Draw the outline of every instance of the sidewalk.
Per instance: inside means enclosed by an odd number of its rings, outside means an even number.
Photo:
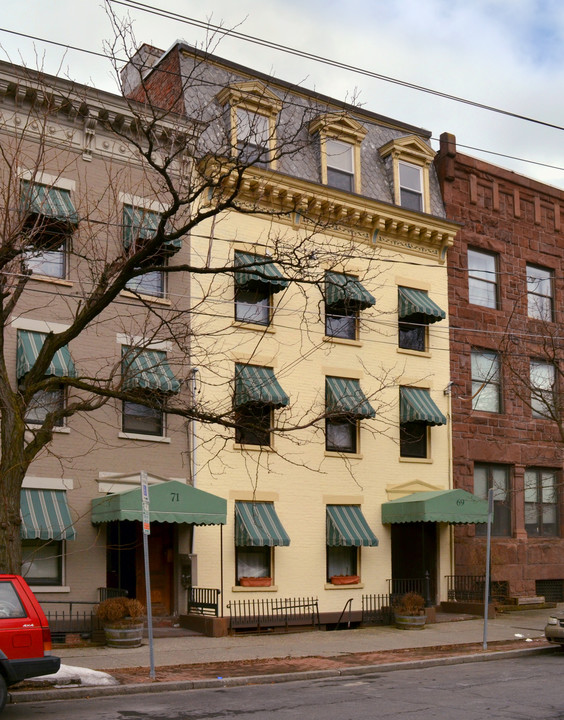
[[[155,665],[177,665],[271,658],[290,658],[314,656],[324,657],[376,651],[472,643],[483,643],[483,618],[458,621],[442,622],[427,626],[421,631],[406,631],[387,626],[329,632],[317,631],[299,633],[240,635],[215,638],[189,634],[180,637],[154,638]],[[143,647],[134,649],[116,649],[105,647],[85,647],[56,649],[63,664],[109,671],[130,667],[149,666],[149,650],[146,638]],[[499,614],[496,620],[488,620],[488,641],[515,640],[517,636],[534,639],[544,637],[544,627],[550,610],[542,609]]]
[[[103,670],[118,677],[123,684],[111,687],[70,687],[35,690],[10,690],[11,702],[27,702],[149,692],[278,682],[361,674],[407,668],[498,659],[533,653],[558,651],[544,641],[544,626],[550,610],[511,611],[488,621],[488,653],[482,650],[484,624],[482,619],[456,619],[429,625],[420,631],[405,631],[386,626],[328,632],[318,631],[284,634],[239,635],[217,638],[211,638],[180,630],[182,636],[154,638],[155,681],[149,679],[149,648],[146,638],[142,647],[133,649],[100,647],[57,648],[55,652],[66,666]]]

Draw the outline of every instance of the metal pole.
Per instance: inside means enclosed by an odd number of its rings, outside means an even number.
[[[493,487],[488,490],[488,508],[487,529],[486,552],[486,571],[485,578],[484,601],[484,618],[483,641],[483,649],[487,651],[487,630],[489,607],[490,568],[491,546],[491,529],[493,513],[493,494],[494,492]]]
[[[150,573],[148,543],[148,536],[150,533],[150,503],[148,483],[148,477],[146,471],[141,471],[140,475],[142,503],[143,545],[146,596],[146,603],[150,660],[150,678],[155,679],[153,635],[152,609],[151,596]]]

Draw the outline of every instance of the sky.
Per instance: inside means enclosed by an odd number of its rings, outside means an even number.
[[[553,128],[477,108],[392,83],[221,34],[212,35],[199,27],[113,2],[111,7],[120,18],[130,17],[137,44],[145,42],[166,50],[178,40],[201,47],[211,44],[214,54],[341,100],[354,100],[370,111],[429,130],[436,150],[441,132],[454,133],[460,151],[564,189],[564,129],[564,76],[564,2],[560,0],[325,0],[162,0],[139,0],[148,7],[156,6],[161,10],[320,56],[400,81],[418,85],[557,126]],[[109,91],[119,92],[108,60],[48,43],[44,40],[102,53],[113,32],[102,0],[2,0],[3,13],[0,23],[0,59],[40,69]],[[30,35],[40,39],[30,40],[14,33]]]

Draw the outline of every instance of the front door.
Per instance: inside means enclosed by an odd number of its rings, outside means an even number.
[[[400,523],[391,525],[392,553],[392,593],[402,593],[413,589],[425,597],[426,593],[425,581],[426,573],[429,572],[430,582],[429,595],[433,605],[436,601],[437,543],[437,523],[425,522],[414,522],[412,523]]]
[[[173,599],[174,537],[175,524],[152,522],[150,528],[150,534],[148,540],[152,611],[154,615],[170,615],[174,612]],[[144,566],[144,560],[141,523],[137,523],[139,540],[137,544],[136,563],[136,597],[144,603],[146,596]]]

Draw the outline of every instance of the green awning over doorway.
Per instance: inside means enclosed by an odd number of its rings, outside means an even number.
[[[359,506],[347,505],[328,505],[326,509],[326,528],[327,546],[332,547],[359,547],[363,546],[374,547],[378,545],[378,540],[369,526]]]
[[[452,524],[482,523],[487,522],[488,510],[487,500],[483,500],[468,492],[460,489],[419,492],[382,504],[382,524],[388,524],[418,522],[442,522]]]
[[[400,387],[400,423],[403,424],[413,422],[422,422],[428,425],[445,425],[447,422],[446,418],[439,409],[431,397],[428,389],[412,387]]]
[[[446,314],[428,295],[425,291],[404,287],[398,287],[398,312],[400,320],[408,320],[412,322],[422,322],[433,323],[445,319]]]
[[[209,525],[226,524],[227,502],[222,498],[180,482],[172,480],[164,483],[149,485],[150,522],[181,523],[199,525]],[[142,506],[141,487],[124,492],[112,494],[92,500],[91,520],[93,524],[115,521],[131,520],[142,521]]]
[[[66,491],[62,490],[22,489],[20,493],[20,516],[22,522],[20,532],[22,539],[59,540],[74,540],[76,536],[67,500]]]
[[[290,539],[278,517],[273,503],[265,502],[244,502],[240,501],[235,503],[235,544],[239,547],[257,547],[290,546]]]

